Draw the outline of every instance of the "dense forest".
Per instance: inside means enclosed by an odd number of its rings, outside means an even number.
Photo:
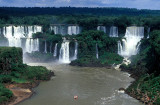
[[[109,8],[105,7],[101,8],[97,7],[98,8],[81,7],[48,7],[42,8],[44,7],[0,7],[0,14],[3,15],[3,14],[7,15],[18,16],[35,15],[67,15],[87,15],[110,16],[124,15],[137,16],[142,16],[151,15],[158,16],[160,15],[160,11],[158,10],[149,10],[143,9],[141,10],[133,8]]]

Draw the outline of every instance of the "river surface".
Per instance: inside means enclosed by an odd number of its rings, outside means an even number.
[[[119,93],[118,90],[120,87],[126,88],[130,83],[133,79],[129,77],[127,73],[114,70],[110,69],[102,68],[80,67],[75,67],[65,64],[45,63],[39,63],[35,64],[29,64],[32,65],[37,65],[46,66],[48,69],[53,70],[56,76],[52,77],[51,81],[43,82],[36,88],[34,88],[35,94],[29,99],[17,105],[143,105],[136,100],[123,93]],[[74,98],[75,95],[79,97],[76,101]]]

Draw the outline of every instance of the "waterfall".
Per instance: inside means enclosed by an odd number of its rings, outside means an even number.
[[[22,48],[24,53],[27,52],[31,53],[31,52],[35,51],[39,51],[39,39],[32,39],[32,34],[38,32],[42,32],[42,27],[40,26],[35,25],[33,26],[17,26],[11,25],[9,26],[4,26],[1,31],[1,35],[2,33],[4,37],[7,38],[8,42],[9,45],[7,46],[14,47],[20,47]],[[24,42],[25,40],[24,44],[26,44],[22,46],[22,39],[25,39]]]
[[[148,39],[150,35],[149,36],[150,32],[150,27],[148,27],[147,33],[148,34],[147,37]]]
[[[122,48],[121,41],[118,41],[118,54],[121,55]]]
[[[26,43],[24,52],[32,53],[34,51],[39,51],[39,39],[32,39],[28,38],[27,40],[26,38]]]
[[[50,42],[50,53],[52,53],[52,42]]]
[[[80,27],[76,25],[67,25],[59,24],[57,25],[56,23],[55,25],[51,25],[50,28],[51,31],[54,31],[55,34],[68,35],[66,34],[71,35],[76,35],[80,33]]]
[[[45,39],[45,44],[44,53],[47,53],[47,43]]]
[[[139,27],[134,26],[130,27],[127,27],[126,32],[124,37],[126,38],[124,39],[122,39],[122,45],[119,41],[118,43],[118,47],[119,45],[118,50],[118,54],[119,54],[125,57],[130,57],[132,55],[136,55],[138,52],[138,48],[140,45],[139,41],[140,43],[140,41],[144,36],[144,27]],[[139,45],[136,44],[138,44],[139,42]]]
[[[73,60],[76,60],[77,59],[78,51],[78,42],[76,40],[75,44],[75,48]]]
[[[69,56],[69,43],[71,42],[67,41],[63,41],[61,45],[59,59],[59,61],[63,63],[70,63]]]
[[[118,37],[118,28],[114,26],[113,25],[110,29],[110,33],[109,36],[112,37]]]
[[[71,35],[76,35],[80,33],[80,27],[78,26],[68,26],[68,34]]]
[[[104,26],[99,26],[98,25],[97,30],[102,31],[105,33],[106,33],[106,27]]]
[[[99,58],[98,49],[98,45],[96,43],[96,58],[98,59]]]
[[[56,57],[57,55],[57,47],[58,43],[55,44],[54,52],[53,56]]]

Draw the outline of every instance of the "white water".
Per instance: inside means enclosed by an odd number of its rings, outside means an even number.
[[[96,58],[98,59],[99,58],[98,49],[98,45],[96,43]]]
[[[39,51],[39,39],[35,39],[27,38],[26,40],[26,44],[24,52],[32,53],[34,51]]]
[[[78,26],[68,26],[68,34],[71,35],[76,35],[80,33],[80,27]]]
[[[56,57],[57,55],[57,47],[58,43],[55,44],[54,52],[53,56]]]
[[[68,25],[70,26],[66,25],[64,25],[58,24],[60,25],[56,25],[50,26],[50,30],[53,31],[54,31],[55,35],[56,34],[68,35],[66,34],[70,35],[76,35],[80,33],[80,27],[77,25]]]
[[[50,53],[52,53],[52,42],[50,42]]]
[[[106,27],[104,26],[99,26],[98,25],[97,30],[102,31],[105,33],[106,33]]]
[[[47,42],[45,40],[44,52],[45,53],[47,53]]]
[[[75,48],[73,60],[76,60],[77,59],[78,51],[78,42],[76,40],[75,44]]]
[[[66,40],[64,40],[61,45],[59,59],[59,61],[63,63],[70,63],[69,54],[69,44],[70,42]]]
[[[113,25],[110,29],[110,33],[109,36],[112,37],[118,37],[118,28],[114,26]]]
[[[147,35],[148,33],[147,38],[151,37],[150,36],[150,26],[147,31]]]
[[[2,35],[3,33],[3,36],[7,38],[8,42],[8,46],[13,47],[19,47],[23,48],[24,53],[27,52],[31,53],[31,52],[35,51],[39,51],[39,40],[37,39],[32,39],[32,34],[38,32],[42,32],[42,27],[40,26],[15,26],[9,25],[11,26],[6,26],[2,28],[1,33]],[[22,46],[22,39],[26,39],[23,41],[26,41],[24,46]]]
[[[122,39],[122,43],[120,42],[118,42],[118,54],[123,56],[126,57],[130,57],[132,55],[136,55],[138,52],[138,46],[139,48],[138,42],[140,42],[140,41],[144,36],[144,27],[140,27],[132,26],[131,27],[127,27],[125,37],[125,39]]]

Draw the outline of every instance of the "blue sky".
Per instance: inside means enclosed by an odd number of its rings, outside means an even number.
[[[3,6],[26,7],[60,7],[64,6],[79,7],[126,7],[130,8],[147,9],[156,9],[160,10],[160,0],[0,0],[0,4],[1,8]]]

